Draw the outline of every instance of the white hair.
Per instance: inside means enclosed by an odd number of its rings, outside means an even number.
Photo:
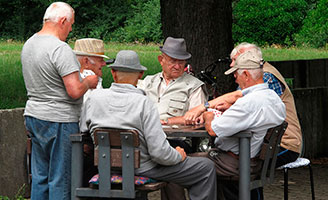
[[[253,80],[263,79],[262,78],[263,72],[263,68],[254,68],[256,69],[237,69],[237,73],[240,75],[246,70],[249,72]]]
[[[257,56],[262,58],[262,52],[261,50],[257,45],[245,42],[242,42],[233,49],[230,55],[231,58],[235,57],[235,55],[239,53],[239,54],[243,53],[247,48],[247,50],[254,49],[255,49],[255,54],[256,52]]]
[[[89,56],[77,55],[77,59],[81,62],[81,58],[82,60],[85,56],[87,58],[90,63],[94,65],[95,63],[94,58],[93,60],[92,56]]]
[[[54,2],[47,8],[43,18],[43,23],[47,22],[45,21],[58,22],[62,17],[66,17],[69,22],[71,22],[74,13],[74,9],[68,4],[64,2]]]

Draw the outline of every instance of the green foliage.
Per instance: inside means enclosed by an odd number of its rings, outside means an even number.
[[[281,1],[271,0],[240,0],[233,3],[233,26],[232,30],[235,43],[246,42],[244,41],[260,44],[258,45],[284,44],[289,45],[293,43],[293,35],[299,31],[302,25],[302,22],[306,15],[308,4],[305,0],[285,0]]]
[[[133,12],[133,16],[125,21],[125,27],[120,27],[114,32],[112,36],[114,41],[132,42],[137,41],[145,43],[152,42],[160,42],[162,39],[161,25],[160,8],[160,0],[150,0],[148,1],[139,1],[136,5],[132,5]]]
[[[304,21],[304,24],[302,28],[299,33],[299,34],[296,35],[295,39],[298,45],[315,47],[315,48],[327,46],[328,38],[328,0],[320,0],[316,8],[310,11]]]
[[[71,0],[67,1],[75,10],[75,22],[72,33],[70,34],[70,38],[74,40],[77,38],[89,37],[100,38],[106,40],[110,39],[110,33],[121,27],[124,23],[132,14],[130,7],[131,2],[127,0],[121,1],[111,0],[103,1],[91,0],[87,0],[79,1]]]

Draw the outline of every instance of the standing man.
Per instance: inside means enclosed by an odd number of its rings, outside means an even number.
[[[28,99],[25,109],[24,115],[26,128],[30,133],[32,140],[32,184],[31,199],[70,199],[71,167],[71,144],[69,138],[70,134],[79,133],[79,124],[78,124],[83,94],[90,88],[95,88],[99,78],[95,75],[89,76],[81,81],[79,74],[80,67],[75,55],[69,45],[64,42],[72,28],[74,21],[74,11],[72,7],[66,3],[62,2],[55,2],[48,7],[43,18],[43,26],[41,30],[26,41],[21,54],[22,68]]]

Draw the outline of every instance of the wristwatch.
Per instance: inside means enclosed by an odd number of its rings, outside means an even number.
[[[207,111],[210,106],[209,102],[206,101],[204,104],[204,106],[206,110]]]

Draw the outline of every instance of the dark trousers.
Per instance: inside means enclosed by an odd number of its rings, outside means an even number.
[[[277,156],[276,167],[276,168],[291,162],[293,162],[299,157],[299,153],[286,149],[282,147],[281,146],[278,154]]]

